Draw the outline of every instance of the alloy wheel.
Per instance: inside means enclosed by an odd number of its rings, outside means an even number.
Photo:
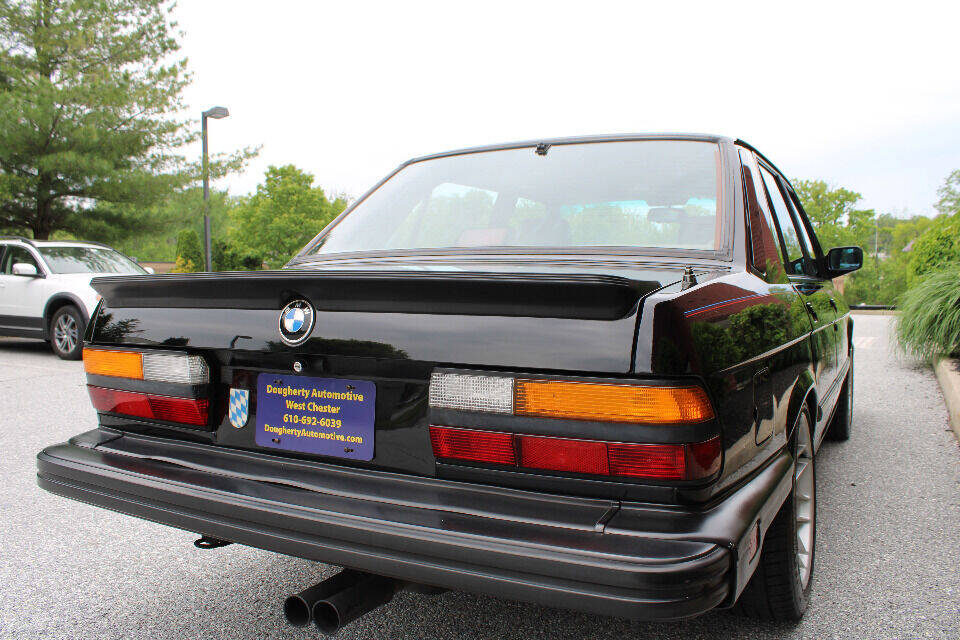
[[[77,324],[75,320],[71,315],[64,313],[58,318],[54,328],[54,340],[59,351],[63,353],[68,353],[74,350],[79,340],[79,332]]]
[[[809,429],[801,423],[797,437],[797,457],[794,478],[794,490],[796,494],[796,540],[797,565],[799,569],[802,588],[806,589],[811,576],[814,538],[815,499],[814,466],[813,450]]]

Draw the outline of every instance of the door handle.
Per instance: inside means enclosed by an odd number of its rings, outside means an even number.
[[[813,305],[808,302],[804,304],[806,305],[806,307],[813,318],[814,321],[817,322],[819,321],[819,318],[813,306]]]

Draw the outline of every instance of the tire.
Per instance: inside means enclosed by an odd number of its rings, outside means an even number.
[[[59,308],[52,316],[49,327],[49,338],[52,349],[59,358],[66,360],[78,360],[82,357],[83,337],[86,326],[86,322],[80,312],[75,306],[69,305]]]
[[[850,366],[837,401],[837,407],[825,436],[828,440],[839,441],[845,441],[849,439],[851,431],[853,409],[854,387],[854,369],[853,352],[851,348],[850,357]]]
[[[815,558],[816,524],[816,478],[813,453],[813,436],[808,412],[805,408],[799,417],[792,445],[796,461],[792,491],[767,531],[758,565],[753,576],[737,602],[735,610],[742,615],[769,621],[796,621],[801,619],[808,605]],[[801,547],[801,537],[807,542]],[[806,546],[806,553],[799,553]]]

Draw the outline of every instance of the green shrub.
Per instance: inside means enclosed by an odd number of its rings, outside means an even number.
[[[960,262],[960,214],[949,216],[941,216],[935,219],[931,225],[916,241],[913,247],[909,265],[910,276],[909,281],[911,285],[919,283],[921,276],[938,270],[952,262]]]
[[[189,229],[185,229],[179,233],[177,241],[177,247],[176,256],[179,269],[181,258],[184,265],[193,263],[191,271],[202,270],[204,263],[204,257],[200,239],[196,231]]]
[[[960,264],[955,264],[925,277],[915,286],[905,292],[899,302],[900,315],[897,321],[896,332],[901,346],[904,350],[925,360],[932,361],[940,357],[960,352]]]
[[[181,256],[177,256],[174,267],[171,271],[171,273],[190,273],[198,271],[195,265],[192,260],[186,260]]]
[[[214,270],[219,271],[245,271],[258,270],[262,268],[263,258],[250,252],[228,244],[222,240],[217,239],[212,242],[211,250]]]

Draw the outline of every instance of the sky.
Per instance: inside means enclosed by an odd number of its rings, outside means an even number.
[[[792,179],[815,178],[862,193],[861,207],[902,215],[932,214],[937,189],[952,170],[960,168],[960,46],[957,42],[960,3],[815,2],[523,2],[426,2],[190,0],[181,0],[175,14],[194,81],[185,94],[189,117],[217,104],[230,108],[230,118],[210,122],[211,153],[262,144],[261,154],[242,172],[216,182],[236,196],[253,192],[269,165],[293,164],[309,172],[326,191],[357,197],[405,159],[438,151],[500,142],[573,135],[670,131],[719,133],[751,142]]]

